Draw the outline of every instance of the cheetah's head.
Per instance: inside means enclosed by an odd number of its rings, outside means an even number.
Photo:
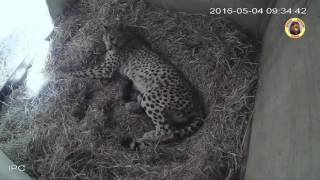
[[[105,25],[104,28],[103,40],[105,44],[107,51],[110,51],[115,52],[123,45],[127,38],[126,34],[124,30],[124,25],[122,24],[118,24],[114,25]]]

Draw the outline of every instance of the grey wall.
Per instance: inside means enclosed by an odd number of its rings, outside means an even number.
[[[277,2],[276,7],[302,7],[306,6],[308,10],[308,15],[300,17],[304,20],[306,26],[306,30],[305,34],[302,38],[297,40],[289,39],[283,32],[284,24],[289,17],[282,15],[272,17],[265,34],[261,62],[260,78],[261,84],[258,93],[253,120],[250,148],[246,176],[247,180],[320,180],[320,71],[320,50],[319,46],[320,38],[320,1],[316,0],[310,1],[295,1],[283,0]]]

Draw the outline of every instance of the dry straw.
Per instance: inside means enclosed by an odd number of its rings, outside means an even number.
[[[248,123],[252,113],[255,94],[255,83],[257,79],[257,56],[259,48],[256,42],[243,33],[234,25],[225,19],[216,17],[169,12],[165,10],[149,6],[142,1],[136,0],[125,2],[113,2],[105,0],[83,0],[70,9],[57,21],[46,70],[48,77],[62,71],[71,71],[99,64],[103,59],[105,51],[102,41],[102,24],[112,24],[121,22],[138,30],[139,34],[151,44],[152,48],[179,68],[202,94],[207,113],[203,128],[193,136],[181,142],[164,145],[155,145],[142,152],[129,151],[119,145],[120,138],[129,134],[138,137],[151,128],[150,120],[144,115],[130,114],[125,110],[119,94],[120,84],[117,78],[107,81],[67,78],[50,81],[37,97],[25,99],[23,87],[13,92],[7,103],[7,108],[1,115],[0,147],[16,162],[25,164],[30,174],[40,179],[125,179],[129,180],[140,179],[196,180],[205,179],[237,179],[246,153],[244,136],[248,129]]]

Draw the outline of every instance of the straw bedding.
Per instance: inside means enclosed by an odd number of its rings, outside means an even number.
[[[145,114],[132,114],[126,111],[120,97],[121,79],[115,78],[108,80],[76,79],[71,77],[61,79],[51,79],[36,97],[26,98],[24,88],[16,89],[7,102],[6,108],[1,115],[0,148],[8,154],[16,163],[25,164],[29,174],[40,179],[122,179],[132,180],[136,179],[201,180],[238,179],[240,174],[247,151],[244,137],[248,133],[249,121],[253,110],[257,76],[257,59],[259,48],[257,41],[244,33],[236,26],[224,18],[171,12],[151,6],[140,0],[131,0],[126,2],[101,0],[83,0],[64,13],[56,23],[49,56],[45,71],[49,79],[62,71],[71,71],[96,65],[103,61],[105,50],[102,40],[102,24],[113,24],[120,22],[133,28],[151,45],[153,49],[180,69],[201,94],[206,108],[206,117],[204,126],[196,134],[181,142],[164,145],[155,145],[142,152],[136,152],[125,149],[119,145],[119,140],[128,134],[138,137],[153,127]]]

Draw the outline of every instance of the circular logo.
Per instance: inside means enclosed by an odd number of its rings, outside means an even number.
[[[285,31],[287,35],[291,38],[295,39],[299,38],[303,36],[305,32],[305,25],[303,21],[299,18],[292,18],[288,20],[287,21],[285,24]]]

